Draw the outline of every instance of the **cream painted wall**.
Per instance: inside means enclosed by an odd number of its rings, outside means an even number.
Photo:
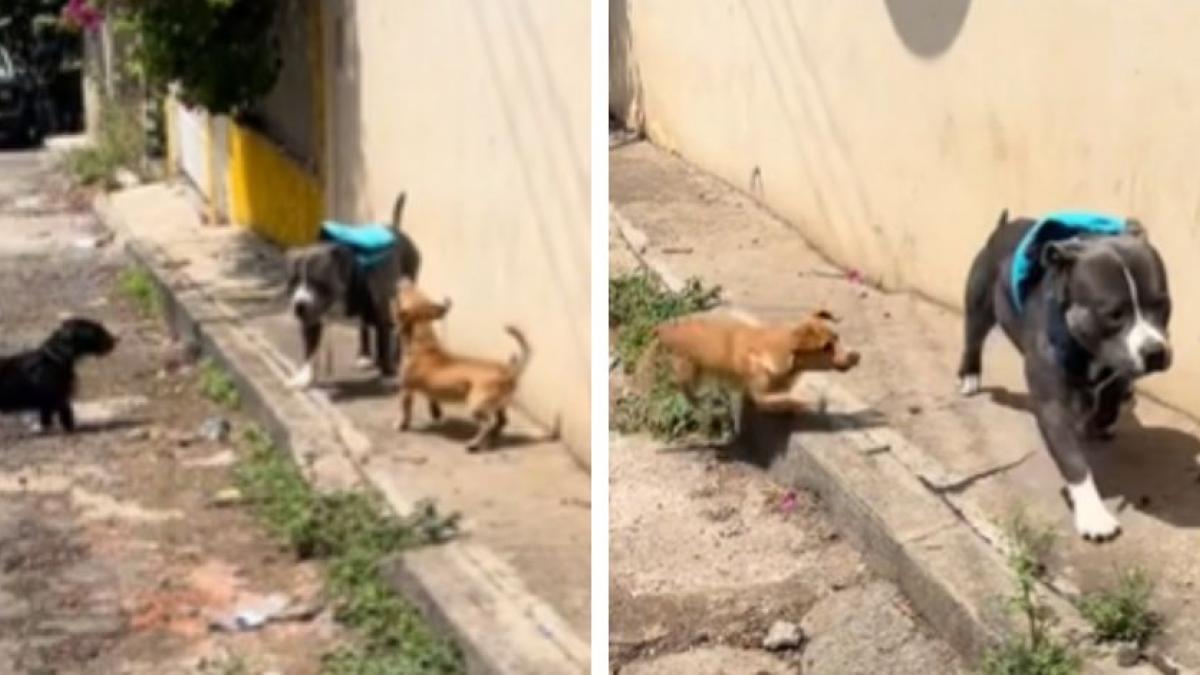
[[[535,352],[518,398],[543,423],[561,417],[565,439],[581,462],[589,463],[590,109],[589,3],[578,0],[336,0],[325,11],[330,121],[328,190],[333,215],[346,219],[387,218],[398,189],[409,191],[404,226],[424,252],[422,284],[433,296],[448,295],[455,301],[446,326],[449,345],[462,352],[505,359],[516,347],[501,327],[510,321],[525,330]]]
[[[1148,390],[1194,412],[1200,412],[1200,389],[1189,385],[1200,373],[1200,306],[1190,300],[1190,290],[1200,279],[1200,134],[1199,3],[1164,0],[1138,2],[913,0],[846,2],[807,0],[613,0],[613,22],[610,107],[616,114],[639,110],[649,138],[755,195],[839,263],[862,269],[890,286],[912,288],[959,307],[967,268],[1003,207],[1027,215],[1064,207],[1097,209],[1140,216],[1166,260],[1177,307],[1171,326],[1178,358],[1171,373],[1148,380]]]

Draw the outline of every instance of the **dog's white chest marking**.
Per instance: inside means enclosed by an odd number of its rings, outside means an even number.
[[[300,269],[300,280],[292,294],[292,306],[299,307],[312,303],[315,299],[315,295],[307,283],[306,268],[302,265]]]
[[[1152,324],[1146,320],[1141,310],[1136,284],[1127,266],[1121,261],[1122,270],[1130,290],[1134,310],[1135,322],[1126,335],[1126,345],[1131,357],[1135,363],[1139,364],[1141,370],[1145,371],[1145,363],[1142,355],[1150,345],[1166,345],[1166,339],[1162,332]]]
[[[1068,483],[1069,494],[1074,510],[1075,526],[1079,534],[1087,540],[1103,540],[1111,538],[1120,531],[1119,523],[1104,504],[1094,484],[1090,472],[1081,483]]]

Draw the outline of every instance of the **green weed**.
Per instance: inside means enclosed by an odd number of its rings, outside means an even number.
[[[119,276],[117,285],[118,291],[130,301],[141,315],[149,317],[161,317],[164,312],[164,301],[160,291],[149,271],[142,267],[134,265],[123,270]]]
[[[645,349],[652,343],[654,327],[664,321],[688,314],[710,309],[720,304],[720,287],[705,288],[698,279],[689,279],[681,292],[673,292],[667,289],[646,270],[639,271],[619,276],[609,280],[609,328],[616,330],[614,344],[615,350],[627,373],[633,373]]]
[[[735,398],[724,387],[706,381],[698,387],[694,406],[672,383],[666,373],[657,373],[648,391],[632,389],[622,392],[615,397],[611,414],[611,426],[622,433],[646,432],[655,438],[671,440],[695,436],[712,439],[727,437],[733,430]]]
[[[214,361],[210,359],[206,359],[200,363],[199,374],[199,388],[202,395],[212,401],[230,410],[235,410],[240,407],[240,392],[230,375]]]
[[[284,539],[300,558],[324,560],[328,587],[337,620],[355,630],[359,638],[356,644],[339,648],[324,657],[323,672],[338,675],[361,675],[393,673],[462,673],[465,667],[457,646],[431,629],[417,610],[393,591],[380,574],[380,561],[408,548],[447,540],[457,532],[457,516],[441,516],[431,504],[424,504],[412,518],[395,518],[372,494],[342,491],[324,494],[313,492],[295,465],[280,452],[262,430],[251,428],[242,437],[250,455],[236,470],[239,487],[271,529]]]
[[[1009,601],[1012,609],[1025,623],[1025,634],[1012,636],[1001,645],[985,654],[981,669],[985,675],[1073,675],[1081,671],[1081,657],[1069,646],[1058,641],[1051,633],[1055,618],[1051,610],[1038,598],[1037,587],[1046,570],[1046,562],[1055,542],[1053,533],[1030,522],[1023,512],[1017,512],[1007,527],[1011,547],[1008,562],[1016,577],[1016,591]]]
[[[1143,648],[1161,628],[1161,616],[1150,609],[1150,600],[1153,590],[1153,582],[1143,570],[1123,571],[1113,587],[1085,595],[1078,604],[1081,613],[1093,627],[1099,641],[1132,642]]]

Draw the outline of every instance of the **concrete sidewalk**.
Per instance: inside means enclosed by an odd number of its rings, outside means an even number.
[[[502,672],[587,672],[590,619],[590,478],[558,443],[544,441],[546,433],[514,414],[503,449],[469,456],[462,441],[473,428],[449,422],[435,430],[422,431],[419,411],[416,432],[401,434],[393,429],[398,406],[394,391],[353,367],[357,333],[351,325],[337,325],[329,335],[336,346],[335,381],[330,387],[305,393],[293,392],[283,384],[298,360],[299,336],[284,299],[282,253],[243,229],[202,225],[185,189],[156,183],[111,195],[99,209],[136,256],[147,265],[237,378],[264,400],[265,412],[306,462],[328,461],[361,474],[402,514],[423,498],[433,499],[441,510],[462,512],[465,537],[457,546],[437,547],[408,556],[396,572],[399,582],[452,628],[479,669]]]
[[[769,320],[795,317],[817,308],[828,308],[841,318],[840,331],[847,343],[863,350],[864,362],[850,373],[828,377],[879,415],[873,425],[896,432],[905,442],[881,445],[933,496],[947,504],[989,547],[998,548],[1002,525],[1018,507],[1061,534],[1053,567],[1055,587],[1065,598],[1109,582],[1118,570],[1140,566],[1158,582],[1154,605],[1166,615],[1165,632],[1155,646],[1190,669],[1200,666],[1200,615],[1194,609],[1195,586],[1199,579],[1196,528],[1200,523],[1199,445],[1197,422],[1143,398],[1118,429],[1118,439],[1093,459],[1099,487],[1122,522],[1124,533],[1114,544],[1090,545],[1075,536],[1070,515],[1058,491],[1062,485],[1027,410],[1017,354],[998,334],[989,341],[984,368],[985,394],[967,400],[957,395],[955,377],[962,321],[958,314],[908,294],[883,294],[828,264],[794,231],[739,192],[644,142],[610,152],[611,197],[618,221],[627,227],[630,244],[680,277],[695,276],[722,287],[729,303]],[[828,433],[801,430],[792,437],[799,447],[819,445]]]

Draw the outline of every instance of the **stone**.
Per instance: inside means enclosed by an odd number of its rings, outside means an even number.
[[[201,425],[198,431],[198,435],[203,439],[210,442],[219,443],[224,443],[229,437],[231,432],[232,426],[228,419],[220,416],[213,416],[205,420]]]
[[[220,490],[212,497],[212,505],[220,507],[231,506],[241,502],[243,498],[241,491],[233,487]]]
[[[777,620],[770,628],[762,643],[764,649],[771,651],[779,651],[798,648],[803,643],[803,634],[800,628],[792,622]]]
[[[1130,668],[1136,665],[1141,659],[1142,654],[1139,646],[1131,641],[1117,646],[1116,653],[1116,660],[1119,666],[1123,668]]]

